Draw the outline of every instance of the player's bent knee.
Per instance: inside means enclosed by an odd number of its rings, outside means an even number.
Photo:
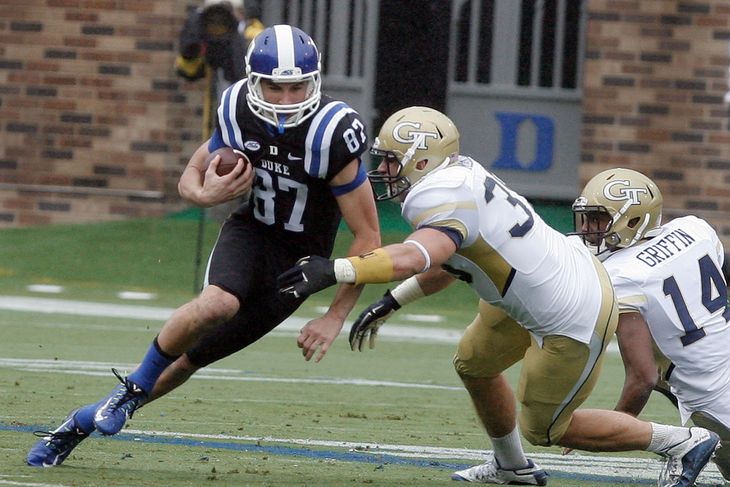
[[[238,298],[232,294],[215,286],[208,286],[195,301],[195,311],[199,320],[203,326],[210,324],[215,324],[224,322],[230,319],[237,313],[240,306]]]
[[[457,373],[462,379],[467,378],[486,378],[498,376],[504,369],[499,364],[493,363],[489,358],[484,356],[472,340],[469,340],[466,333],[459,342],[456,353],[453,359],[453,365]]]
[[[550,421],[544,421],[534,418],[530,418],[529,414],[524,414],[524,404],[523,409],[520,413],[518,418],[520,431],[525,439],[531,444],[535,446],[551,446],[555,444],[555,440],[551,441],[549,433]]]
[[[552,446],[553,444],[548,437],[545,429],[538,429],[534,430],[528,429],[524,429],[521,425],[520,430],[523,436],[531,445],[538,446],[544,446],[542,447]]]
[[[182,354],[171,366],[177,368],[180,374],[184,374],[189,377],[202,367],[192,362],[187,353]]]
[[[499,364],[493,364],[480,358],[468,353],[463,353],[461,345],[453,359],[453,365],[458,375],[463,379],[486,379],[498,376],[502,373],[503,369]]]

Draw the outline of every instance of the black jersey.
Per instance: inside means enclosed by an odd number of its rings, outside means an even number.
[[[263,231],[271,232],[279,245],[297,247],[307,254],[330,255],[341,216],[335,198],[328,182],[354,159],[359,157],[367,148],[367,138],[364,124],[358,113],[345,103],[323,96],[318,110],[300,125],[278,133],[276,128],[258,118],[250,109],[246,101],[247,86],[245,79],[234,84],[225,91],[218,109],[217,128],[209,147],[210,152],[225,145],[243,151],[250,159],[255,169],[255,180],[247,209],[261,225]]]

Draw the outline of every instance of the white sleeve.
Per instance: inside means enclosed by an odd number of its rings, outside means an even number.
[[[637,278],[631,275],[627,271],[629,267],[624,259],[619,258],[623,256],[617,254],[613,256],[604,263],[606,270],[609,274],[616,296],[620,312],[634,311],[641,312],[641,309],[646,307],[648,300]]]
[[[478,235],[479,223],[478,210],[471,191],[468,185],[464,184],[455,185],[451,184],[430,184],[422,187],[416,187],[417,191],[411,193],[405,201],[402,213],[404,217],[411,225],[415,229],[431,226],[448,228],[461,233],[463,244],[472,242]]]

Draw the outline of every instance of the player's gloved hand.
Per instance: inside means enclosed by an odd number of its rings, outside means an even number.
[[[390,316],[396,311],[402,307],[391,294],[389,289],[381,299],[367,307],[358,317],[353,324],[350,331],[349,339],[351,350],[357,349],[362,352],[364,340],[369,336],[369,348],[373,350],[377,334],[379,329]]]
[[[337,283],[334,267],[334,261],[318,256],[307,256],[298,260],[296,265],[278,276],[277,281],[280,292],[284,294],[291,294],[296,298],[305,297],[331,286]]]

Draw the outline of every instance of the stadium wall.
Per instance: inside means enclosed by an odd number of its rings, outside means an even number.
[[[3,0],[0,4],[0,226],[22,226],[53,223],[88,222],[160,215],[180,207],[175,183],[189,155],[200,141],[202,93],[200,85],[188,85],[175,75],[173,68],[177,38],[185,14],[184,3],[171,0]]]
[[[587,43],[584,78],[581,178],[583,182],[602,170],[618,166],[632,168],[646,173],[659,185],[664,197],[666,218],[694,214],[710,221],[722,235],[726,248],[730,246],[730,147],[727,103],[730,36],[730,3],[723,0],[693,1],[616,0],[591,0],[587,28]]]
[[[176,76],[173,66],[179,32],[188,2],[169,0],[1,0],[0,5],[0,227],[73,222],[87,222],[161,215],[184,208],[176,192],[177,177],[201,138],[203,83],[187,83]],[[730,208],[730,136],[727,132],[728,108],[723,99],[728,89],[730,6],[724,1],[589,0],[584,81],[581,182],[607,167],[626,166],[646,172],[662,187],[669,216],[693,212],[715,223],[729,245],[730,225],[723,217]]]

